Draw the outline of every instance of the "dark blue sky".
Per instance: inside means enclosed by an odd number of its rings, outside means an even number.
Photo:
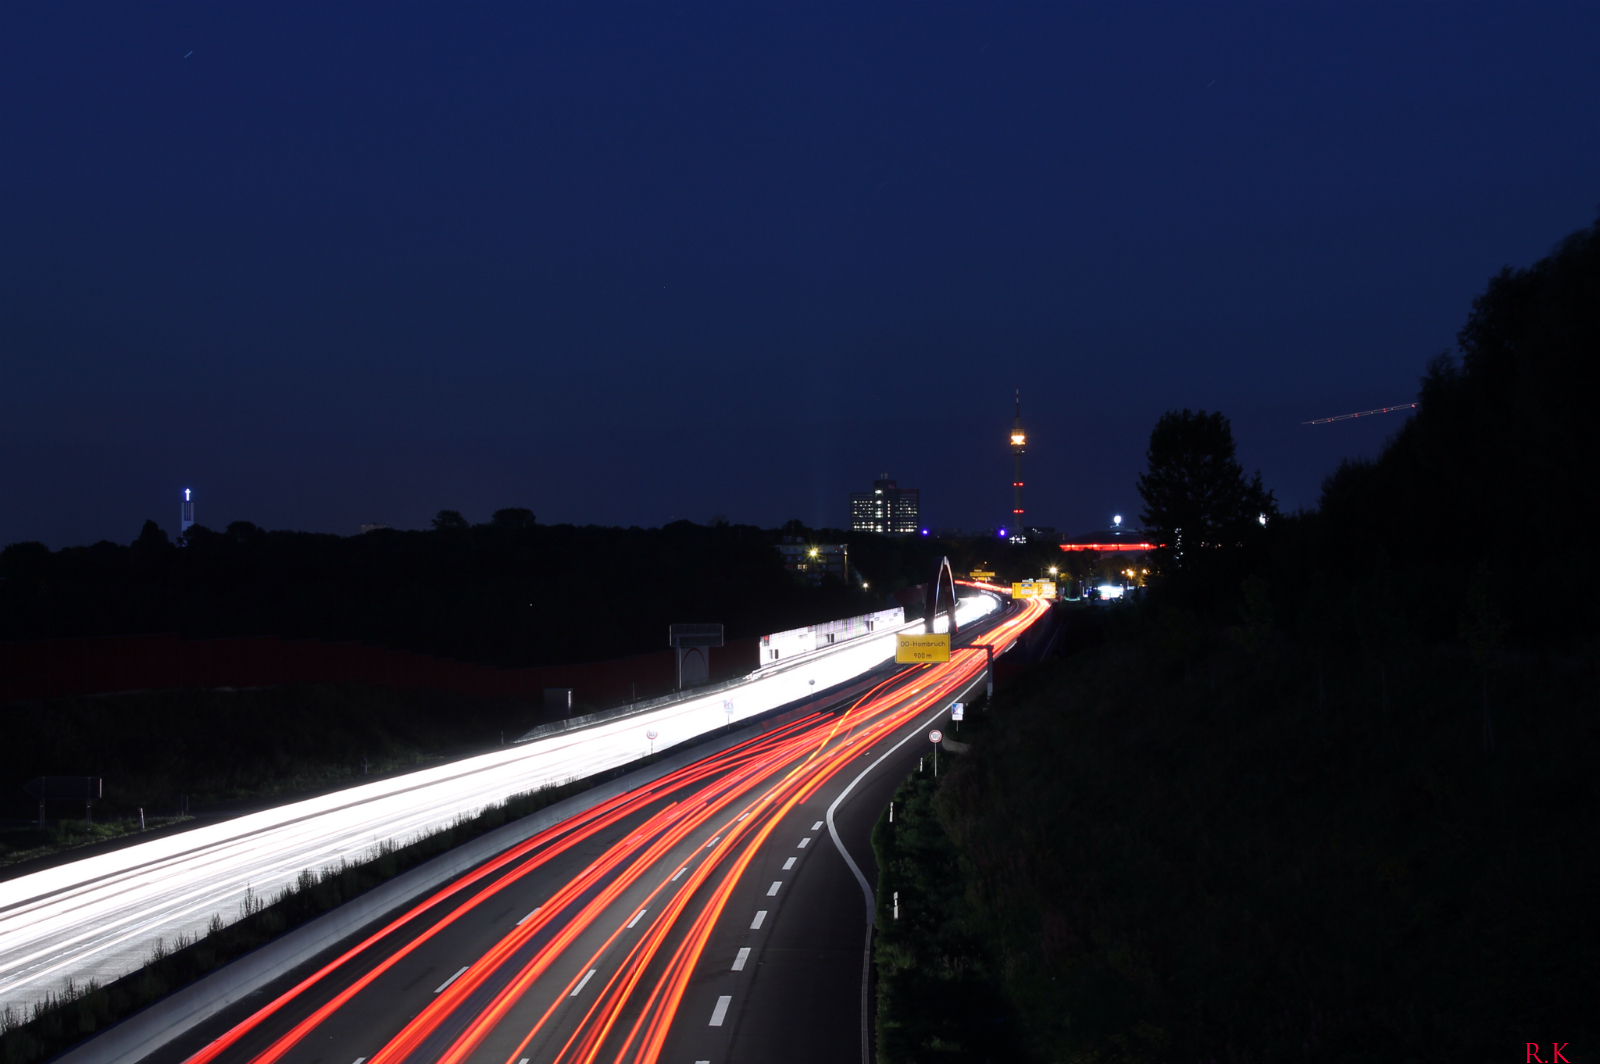
[[[1134,483],[1154,418],[1179,405],[1224,410],[1233,420],[1241,454],[1290,507],[1315,503],[1320,480],[1343,455],[1373,454],[1398,417],[1307,429],[1302,420],[1410,399],[1427,357],[1452,344],[1473,297],[1501,264],[1527,265],[1595,215],[1600,179],[1600,5],[701,5],[11,4],[0,12],[0,539],[131,540],[146,516],[173,528],[182,486],[197,489],[200,521],[352,532],[364,521],[416,528],[445,506],[482,521],[498,506],[527,505],[544,521],[655,524],[678,518],[842,524],[847,494],[884,470],[921,489],[928,523],[988,528],[1009,509],[1011,392],[1023,387],[1030,520],[1079,532],[1139,508]]]

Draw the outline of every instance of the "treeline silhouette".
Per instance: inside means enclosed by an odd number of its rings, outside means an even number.
[[[1597,916],[1588,885],[1600,877],[1600,701],[1597,697],[1596,442],[1587,422],[1600,393],[1600,224],[1573,235],[1532,268],[1502,271],[1475,302],[1454,357],[1436,357],[1423,378],[1418,410],[1374,460],[1346,462],[1329,477],[1316,512],[1276,516],[1269,494],[1238,467],[1225,417],[1204,411],[1167,414],[1152,435],[1144,519],[1168,545],[1146,601],[1081,611],[1075,654],[1024,676],[963,730],[974,751],[952,763],[908,843],[883,853],[900,887],[901,924],[879,959],[880,1061],[1219,1060],[1490,1059],[1557,1029],[1572,1048],[1594,1041]]]
[[[794,580],[773,548],[779,534],[750,526],[677,523],[658,528],[539,525],[528,517],[473,525],[447,518],[429,531],[376,530],[356,537],[263,529],[241,521],[220,532],[192,526],[185,546],[176,545],[151,521],[129,546],[107,542],[52,551],[37,543],[11,544],[0,555],[0,640],[175,632],[189,638],[262,635],[363,642],[506,667],[593,661],[667,649],[667,625],[677,622],[721,622],[729,639],[756,635],[883,607],[884,593],[834,581],[814,587]]]

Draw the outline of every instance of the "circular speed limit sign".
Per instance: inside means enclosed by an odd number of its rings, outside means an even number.
[[[648,739],[652,741],[658,737],[658,733],[653,729],[649,729],[646,733]]]
[[[941,742],[943,737],[941,730],[935,729],[929,732],[929,739],[931,743],[937,744]]]

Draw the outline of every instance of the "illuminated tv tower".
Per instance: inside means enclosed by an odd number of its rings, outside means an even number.
[[[1016,415],[1010,438],[1015,463],[1013,484],[1014,492],[1013,524],[1020,535],[1023,514],[1022,495],[1023,482],[1022,477],[1022,457],[1025,450],[1026,438],[1020,416],[1020,389],[1016,391]]]
[[[185,488],[183,494],[183,500],[181,505],[180,536],[185,533],[194,523],[194,505],[192,499],[192,489]]]

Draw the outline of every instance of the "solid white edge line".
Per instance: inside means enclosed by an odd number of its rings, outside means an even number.
[[[468,970],[468,966],[464,966],[437,988],[433,993],[437,994],[441,993]]]
[[[574,989],[570,992],[569,997],[576,997],[595,973],[596,969],[590,969],[579,982]]]
[[[647,913],[648,909],[641,909],[630,921],[630,922],[625,926],[630,929],[636,925],[643,916]]]
[[[940,708],[913,731],[887,750],[852,780],[827,808],[826,821],[832,841],[856,878],[864,894],[866,905],[866,933],[863,962],[863,975],[861,997],[862,1064],[871,1064],[869,1033],[868,992],[870,973],[872,935],[875,917],[875,899],[872,887],[841,841],[834,822],[834,813],[845,799],[866,776],[904,745],[922,736],[922,729],[935,722],[946,712],[948,708]],[[986,673],[980,672],[972,684],[962,691],[963,695],[983,681]]]
[[[750,955],[751,949],[749,946],[740,948],[734,961],[731,970],[736,971],[742,971]]]
[[[722,1026],[731,1002],[731,995],[723,995],[718,998],[708,1026]]]

